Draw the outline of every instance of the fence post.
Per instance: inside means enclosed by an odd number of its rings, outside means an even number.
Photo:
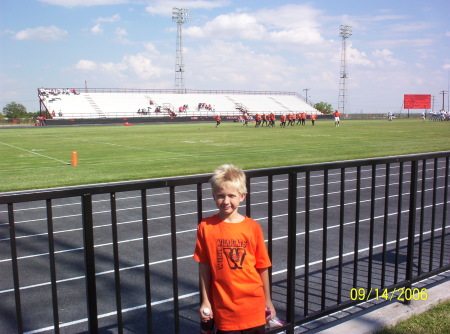
[[[415,161],[411,161],[411,173],[410,194],[409,207],[408,230],[407,255],[406,272],[406,280],[407,284],[406,288],[411,288],[411,282],[413,274],[414,256],[414,245],[415,233],[416,213],[417,191],[418,164],[418,162],[416,159]],[[408,306],[411,302],[405,298],[405,302]],[[424,182],[424,180],[421,181]]]
[[[288,239],[287,280],[287,322],[291,325],[287,333],[293,333],[293,331],[295,320],[295,284],[296,262],[296,227],[297,219],[296,221],[297,201],[297,173],[289,173],[288,198]]]
[[[98,333],[97,304],[96,288],[95,265],[94,240],[93,225],[92,198],[92,194],[84,194],[82,198],[82,217],[83,229],[84,251],[85,267],[86,291],[88,318],[88,323],[89,333]]]

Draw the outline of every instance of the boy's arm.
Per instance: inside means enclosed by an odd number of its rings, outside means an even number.
[[[211,272],[209,264],[199,263],[200,286],[200,290],[202,301],[200,308],[201,321],[206,321],[214,317],[213,316],[209,295],[211,280]],[[205,316],[203,313],[204,308],[209,308],[211,312],[209,316]]]
[[[269,277],[269,273],[268,268],[258,268],[257,270],[262,280],[263,284],[266,302],[266,308],[268,308],[270,312],[270,318],[268,319],[273,319],[276,315],[276,311],[274,308],[271,298],[271,293]]]

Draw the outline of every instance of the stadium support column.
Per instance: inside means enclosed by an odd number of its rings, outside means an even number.
[[[175,91],[184,92],[184,69],[182,43],[182,25],[189,20],[189,9],[177,8],[174,7],[172,13],[172,21],[177,23],[177,36],[176,53],[175,76]]]
[[[348,76],[346,62],[346,49],[347,45],[346,42],[348,38],[352,35],[352,26],[342,25],[340,27],[340,36],[342,39],[341,63],[340,68],[339,96],[338,101],[338,109],[343,116],[347,113],[346,109],[347,99],[347,89],[346,80]]]

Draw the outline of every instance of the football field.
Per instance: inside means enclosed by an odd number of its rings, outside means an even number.
[[[215,123],[158,125],[0,129],[2,191],[72,185],[210,172],[221,163],[233,163],[247,169],[449,150],[449,122],[423,122],[419,120],[403,120],[390,123],[386,121],[347,121],[335,129],[333,120],[286,128],[247,128],[238,123],[224,123],[215,129]],[[403,278],[406,261],[408,203],[403,200],[409,195],[410,167],[403,169],[395,162],[390,168],[379,166],[375,174],[371,168],[362,168],[360,177],[355,169],[346,170],[343,198],[341,170],[329,170],[326,183],[322,172],[311,173],[311,186],[306,190],[306,174],[298,174],[296,250],[296,318],[303,316],[305,298],[309,298],[308,312],[320,311],[322,299],[329,306],[335,302],[340,268],[342,273],[343,301],[350,298],[354,268],[358,265],[357,288],[367,287],[368,272],[373,273],[373,283],[385,275],[386,285],[392,284],[396,276],[395,257],[400,258],[399,275]],[[181,333],[198,333],[198,278],[196,262],[192,259],[197,222],[197,190],[195,185],[177,187],[173,197],[176,208],[176,246],[174,254],[171,224],[171,195],[168,189],[152,189],[145,192],[129,191],[114,194],[118,241],[113,240],[110,196],[106,193],[93,196],[93,220],[99,324],[103,333],[117,330],[117,309],[115,303],[113,246],[118,246],[120,255],[118,265],[124,333],[146,332],[145,267],[142,227],[143,219],[148,227],[149,258],[153,333],[170,334],[175,332],[174,305],[174,285],[178,290]],[[52,219],[54,223],[55,271],[49,269],[48,209],[44,200],[14,204],[14,225],[24,330],[30,333],[52,333],[52,271],[57,288],[59,324],[63,333],[78,333],[87,331],[82,205],[78,197],[53,200]],[[265,177],[251,179],[252,217],[261,223],[267,239],[270,215],[273,220],[273,257],[272,288],[274,303],[281,319],[286,319],[288,212],[288,178],[282,175],[274,178],[272,191]],[[420,266],[413,271],[421,273],[421,267],[437,268],[437,261],[429,261],[426,254],[448,249],[450,240],[442,222],[448,210],[444,194],[447,179],[445,161],[441,159],[427,164],[423,175],[421,203],[417,203],[416,239],[422,239],[416,246]],[[16,321],[8,206],[0,205],[0,216],[0,284],[1,307],[5,311],[0,318],[0,332],[14,332],[17,327]],[[207,184],[202,189],[202,214],[206,217],[216,212]],[[78,152],[78,167],[70,166],[72,151]],[[173,277],[174,258],[178,267],[178,284]],[[273,214],[268,211],[269,192],[273,197]],[[307,230],[304,223],[307,208],[311,224]],[[304,290],[305,278],[309,278],[309,290]],[[143,201],[148,215],[144,218],[142,209]],[[448,253],[443,253],[443,262],[448,263]],[[374,175],[381,182],[375,187]],[[341,206],[345,218],[340,222]],[[307,248],[310,255],[306,262],[305,255]],[[360,246],[353,248],[357,237]],[[344,261],[340,266],[339,253]],[[328,189],[325,199],[322,191]]]
[[[241,124],[224,121],[217,129],[214,123],[159,124],[126,126],[44,127],[22,128],[18,129],[0,128],[0,172],[2,176],[0,192],[141,179],[209,173],[220,164],[233,163],[244,169],[252,169],[358,159],[449,150],[450,146],[450,122],[434,122],[411,119],[390,121],[384,120],[342,121],[340,127],[335,127],[332,120],[316,121],[315,127],[308,121],[305,126],[279,127],[269,128],[265,127],[255,128],[253,123],[244,128]],[[72,152],[77,152],[78,166],[72,168]]]

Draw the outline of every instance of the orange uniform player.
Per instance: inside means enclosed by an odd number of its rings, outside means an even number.
[[[215,116],[216,124],[216,128],[220,125],[221,121],[221,117],[222,116],[219,115]]]
[[[287,116],[282,114],[280,117],[280,127],[285,127],[286,125],[286,120]]]
[[[335,110],[335,112],[333,114],[335,118],[335,125],[337,128],[340,124],[340,112],[337,110]]]

